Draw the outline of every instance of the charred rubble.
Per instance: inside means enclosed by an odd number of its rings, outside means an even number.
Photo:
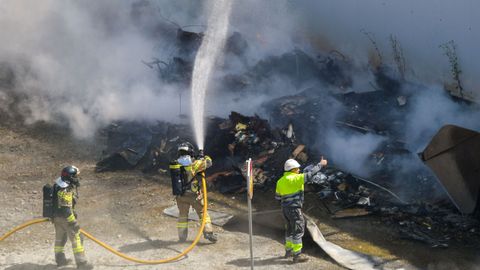
[[[244,70],[236,73],[225,72],[215,87],[221,91],[240,96],[258,91],[255,86],[276,77],[281,77],[291,82],[296,89],[290,94],[265,102],[262,107],[267,120],[255,115],[250,117],[232,111],[227,119],[212,117],[208,118],[205,150],[215,161],[208,174],[209,189],[224,193],[240,193],[245,191],[244,161],[249,158],[254,160],[255,189],[267,192],[274,190],[276,180],[281,176],[284,161],[289,158],[295,158],[305,165],[316,163],[322,155],[327,156],[331,165],[323,173],[306,186],[306,192],[313,193],[333,218],[345,218],[369,215],[377,215],[401,237],[423,242],[433,247],[446,247],[451,241],[467,245],[480,241],[479,221],[472,215],[463,215],[446,196],[437,196],[435,191],[442,190],[433,173],[425,167],[417,154],[408,150],[404,137],[410,100],[415,93],[405,90],[408,83],[383,64],[372,70],[373,80],[370,84],[371,89],[360,92],[346,92],[353,84],[354,64],[339,51],[321,52],[315,56],[298,49],[276,56],[270,56],[248,65],[244,55],[249,49],[248,43],[240,33],[235,32],[228,39],[226,47],[226,61],[235,59],[244,64]],[[178,143],[186,140],[193,141],[193,135],[189,125],[161,122],[145,123],[120,122],[103,129],[108,143],[104,158],[97,165],[97,172],[124,169],[138,169],[146,173],[168,173],[168,162],[175,157]],[[371,169],[369,176],[359,176],[335,166],[335,153],[327,153],[322,131],[333,128],[343,134],[375,134],[385,139],[370,155],[365,165]],[[191,79],[194,57],[203,37],[202,33],[190,32],[178,27],[176,31],[175,42],[176,53],[169,59],[156,59],[152,62],[143,62],[148,66],[157,70],[160,80],[187,85]],[[416,165],[406,170],[402,170],[399,160],[405,160]],[[266,88],[266,94],[275,94],[276,89]],[[415,85],[415,89],[423,87]]]
[[[214,158],[214,165],[209,170],[209,188],[222,193],[240,193],[245,191],[244,162],[247,158],[253,158],[256,190],[271,192],[282,173],[283,163],[287,158],[295,158],[305,165],[314,164],[324,154],[329,160],[329,165],[317,179],[307,185],[306,191],[313,194],[334,218],[375,215],[380,217],[403,237],[424,242],[435,247],[444,247],[453,242],[476,245],[480,242],[479,207],[475,200],[479,201],[478,134],[467,137],[476,139],[474,147],[462,145],[459,152],[453,150],[459,142],[454,140],[442,150],[453,158],[465,156],[465,149],[469,149],[469,163],[459,158],[455,168],[460,177],[467,175],[466,190],[454,190],[454,198],[468,198],[469,213],[459,211],[458,205],[446,196],[435,196],[435,190],[441,190],[438,177],[443,184],[453,190],[461,182],[436,176],[422,164],[422,160],[432,167],[442,167],[434,160],[443,158],[436,149],[428,149],[419,157],[408,149],[405,140],[406,114],[415,95],[408,87],[420,92],[423,86],[411,85],[384,63],[371,69],[369,75],[373,76],[369,89],[356,89],[362,92],[346,92],[354,86],[353,74],[357,71],[351,59],[335,50],[313,54],[298,48],[252,62],[245,57],[251,46],[241,33],[235,32],[229,36],[226,46],[226,62],[235,60],[243,65],[242,69],[219,74],[219,83],[215,87],[236,97],[249,93],[257,93],[258,85],[278,77],[290,82],[294,89],[287,95],[272,88],[262,88],[266,94],[277,97],[262,104],[264,119],[257,115],[247,116],[232,111],[228,118],[211,117],[207,119],[207,138],[205,151]],[[168,173],[168,162],[175,158],[177,145],[183,141],[194,141],[190,125],[164,122],[134,122],[120,121],[110,124],[101,131],[106,138],[106,147],[96,167],[97,172],[137,169],[147,174]],[[202,31],[192,31],[166,20],[151,24],[143,21],[158,17],[148,1],[138,1],[132,7],[131,15],[138,27],[152,38],[163,37],[173,49],[166,59],[158,56],[142,61],[145,66],[157,72],[160,81],[179,85],[187,90],[191,80],[194,58],[203,38]],[[368,176],[360,176],[336,166],[335,153],[329,153],[322,137],[324,131],[334,128],[341,134],[375,134],[385,139],[370,155],[365,165],[372,170]],[[1,62],[0,67],[0,108],[2,119],[11,115],[20,118],[19,103],[29,97],[15,93],[16,75],[11,63]],[[398,160],[405,160],[418,165],[403,171]],[[470,102],[455,97],[454,101],[470,107]]]
[[[241,62],[244,70],[239,73],[225,73],[220,80],[220,89],[235,93],[253,92],[257,90],[248,86],[256,85],[277,76],[284,77],[291,81],[296,87],[301,87],[305,82],[318,81],[343,89],[353,86],[351,74],[353,70],[351,60],[335,50],[313,56],[304,51],[297,48],[278,56],[274,55],[267,57],[252,64],[248,63],[246,56],[249,49],[249,44],[242,34],[234,31],[228,38],[225,46],[226,56],[229,60]],[[177,28],[166,30],[165,24],[161,24],[155,28],[168,33],[172,36],[173,51],[168,58],[161,59],[154,57],[149,61],[141,61],[148,67],[156,70],[160,79],[168,83],[177,83],[186,85],[190,84],[193,68],[193,63],[204,34],[200,32],[189,31],[175,24]],[[172,32],[176,34],[173,37]]]
[[[375,134],[387,138],[370,156],[369,165],[373,170],[368,180],[334,168],[328,168],[323,177],[315,182],[315,190],[324,205],[334,218],[341,218],[377,214],[404,238],[420,241],[434,247],[447,247],[451,241],[468,245],[477,245],[480,235],[478,217],[466,216],[454,205],[455,201],[433,195],[440,186],[432,172],[422,165],[416,153],[409,152],[403,139],[406,121],[405,117],[407,95],[395,87],[366,93],[350,93],[333,95],[333,99],[339,102],[342,108],[334,121],[337,129],[350,133]],[[329,98],[310,90],[301,93],[269,102],[266,107],[280,124],[295,122],[303,141],[316,142],[321,150],[321,142],[313,140],[312,135],[328,125],[328,119],[322,118],[324,108],[319,107],[319,104],[332,104],[332,100],[326,103],[320,101]],[[454,184],[452,180],[447,185],[447,191],[465,195],[478,194],[478,180],[473,180],[473,175],[478,175],[478,162],[472,165],[477,159],[474,154],[468,161],[462,158],[462,165],[454,165],[461,168],[459,173],[472,179],[465,185],[472,189],[455,190],[453,185],[463,185],[459,178]],[[418,164],[407,172],[400,170],[398,162],[401,158]],[[453,158],[463,156],[457,152],[463,150],[464,154],[478,148],[479,140],[469,142],[470,151],[465,152],[465,146],[453,153]],[[455,147],[466,141],[461,138],[442,148]],[[411,198],[406,202],[389,190],[402,190],[402,197]],[[332,159],[335,160],[335,153],[329,153]],[[471,135],[467,138],[478,138],[478,135]],[[333,204],[324,204],[329,200]],[[398,178],[402,181],[391,181]],[[439,151],[438,146],[432,146]]]
[[[480,238],[479,221],[472,216],[460,214],[448,200],[438,201],[434,204],[418,201],[406,201],[393,192],[387,182],[379,184],[380,179],[366,179],[331,166],[329,166],[310,183],[306,185],[306,192],[313,193],[333,218],[347,218],[370,215],[378,216],[398,232],[399,237],[423,242],[433,247],[446,247],[453,241],[467,245],[474,245]],[[296,158],[303,164],[313,164],[321,154],[309,148],[298,140],[292,123],[287,124],[284,128],[272,128],[269,122],[257,116],[245,116],[232,111],[228,119],[208,118],[206,151],[214,160],[214,165],[209,171],[208,177],[209,189],[228,194],[245,193],[246,181],[244,174],[244,161],[251,156],[254,162],[255,190],[267,192],[274,190],[276,180],[281,176],[284,161],[289,158]],[[168,173],[168,162],[175,157],[178,143],[187,140],[192,140],[193,136],[188,125],[174,124],[162,122],[154,124],[124,122],[111,125],[104,130],[108,143],[107,149],[114,152],[97,164],[97,172],[122,169],[139,169],[146,173]]]
[[[243,69],[222,73],[217,87],[223,92],[240,96],[258,91],[256,86],[277,77],[288,80],[294,88],[289,96],[267,87],[264,94],[278,97],[264,103],[262,114],[267,120],[257,115],[247,116],[232,111],[228,118],[210,117],[207,121],[207,138],[205,150],[215,161],[208,174],[209,188],[222,193],[240,193],[245,191],[244,162],[247,158],[253,158],[256,190],[271,192],[275,186],[275,181],[281,176],[284,160],[295,157],[302,164],[308,165],[317,162],[322,154],[328,158],[330,166],[324,170],[323,174],[307,185],[306,191],[314,195],[334,218],[375,215],[380,217],[403,237],[420,241],[436,247],[444,247],[450,243],[480,244],[480,225],[475,215],[463,215],[447,196],[437,197],[432,191],[441,189],[437,179],[424,165],[418,156],[407,149],[404,134],[407,121],[406,116],[413,93],[406,91],[408,82],[396,76],[388,66],[382,65],[372,70],[373,79],[368,90],[359,88],[362,92],[345,92],[353,87],[353,75],[356,71],[351,60],[339,51],[319,52],[315,55],[297,48],[279,55],[272,55],[252,63],[245,58],[250,46],[241,33],[235,32],[228,39],[226,47],[226,61],[234,60],[244,64]],[[194,141],[190,125],[164,122],[134,122],[121,121],[110,124],[102,130],[107,142],[102,159],[97,163],[96,172],[139,169],[147,174],[168,173],[168,162],[175,158],[177,145],[184,140]],[[152,37],[168,34],[173,51],[168,58],[154,58],[143,62],[147,67],[157,72],[159,80],[180,85],[187,90],[191,80],[194,58],[203,37],[203,33],[191,31],[170,22],[162,21],[144,30]],[[368,176],[360,176],[336,166],[335,153],[328,153],[323,132],[332,128],[343,134],[374,134],[386,138],[370,155],[366,165],[372,170]],[[0,63],[0,88],[5,94],[14,87],[15,74],[8,64]],[[140,27],[146,13],[150,12],[148,1],[140,1],[132,10],[131,16],[137,20]],[[399,159],[406,159],[420,165],[407,171],[399,169]],[[2,107],[14,112],[15,99]],[[436,156],[422,156],[428,164]]]

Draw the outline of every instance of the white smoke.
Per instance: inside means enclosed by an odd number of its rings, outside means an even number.
[[[422,151],[434,135],[439,131],[442,126],[449,124],[455,125],[474,130],[480,130],[480,112],[477,104],[468,105],[461,101],[457,102],[452,101],[450,96],[438,86],[433,86],[428,88],[418,89],[414,88],[415,94],[410,101],[411,108],[407,114],[406,141],[408,146],[412,152],[418,152]]]
[[[174,119],[178,110],[176,88],[170,85],[160,84],[156,73],[141,63],[143,59],[148,60],[153,56],[157,56],[156,46],[170,37],[157,36],[153,39],[143,33],[141,27],[150,27],[147,25],[135,26],[131,13],[131,2],[100,1],[67,2],[50,0],[44,1],[1,1],[0,6],[0,36],[3,44],[0,49],[0,60],[15,68],[15,92],[22,97],[18,105],[26,119],[27,124],[39,121],[67,122],[77,137],[90,137],[97,127],[114,120],[125,119]]]
[[[363,0],[341,1],[322,1],[304,0],[303,8],[304,17],[310,26],[310,34],[316,33],[329,41],[335,48],[359,61],[366,63],[368,56],[367,52],[374,49],[372,44],[362,32],[362,30],[372,34],[386,62],[393,64],[392,51],[389,39],[390,35],[394,35],[402,47],[407,64],[407,76],[418,78],[422,81],[441,84],[452,81],[448,59],[439,45],[453,40],[457,46],[458,61],[462,72],[461,79],[467,90],[472,92],[478,96],[480,91],[478,78],[476,74],[480,67],[478,47],[480,43],[480,17],[476,15],[480,7],[480,2],[474,0],[452,1],[445,0],[425,1],[406,0],[402,1]]]
[[[175,36],[178,27],[192,25],[196,26],[187,30],[204,31],[206,26],[205,1],[116,1],[112,0],[96,1],[90,0],[79,2],[18,0],[0,2],[0,35],[2,42],[0,49],[0,63],[6,62],[15,69],[15,92],[19,97],[16,107],[26,118],[27,124],[39,121],[61,122],[66,121],[77,136],[87,137],[94,133],[96,128],[114,120],[161,120],[176,121],[179,110],[179,91],[186,92],[187,86],[161,83],[156,72],[140,62],[155,57],[166,61],[173,56]],[[393,65],[389,36],[394,35],[403,48],[409,77],[421,82],[435,82],[440,85],[451,80],[450,66],[439,45],[450,40],[455,41],[462,71],[461,78],[467,91],[477,91],[478,79],[473,75],[480,67],[476,57],[479,33],[479,18],[475,13],[480,4],[472,0],[452,2],[440,0],[433,4],[410,0],[398,2],[373,0],[359,1],[272,1],[234,1],[230,22],[230,29],[241,33],[249,45],[247,53],[241,60],[229,57],[226,64],[218,67],[225,72],[240,74],[265,57],[278,55],[298,48],[314,56],[322,50],[337,49],[352,60],[359,72],[354,74],[354,91],[370,91],[371,74],[366,67],[372,44],[361,31],[370,32],[374,37],[387,63]],[[258,86],[248,86],[257,89],[258,95],[227,95],[207,102],[207,114],[227,115],[231,108],[250,115],[260,111],[262,102],[285,94],[294,94],[301,89],[277,75]],[[445,115],[432,125],[423,112],[413,108],[409,135],[415,146],[425,143],[420,138],[429,136],[414,134],[425,125],[434,130],[451,116],[461,114],[456,105],[442,106],[442,110],[429,113]],[[1,105],[9,104],[7,91],[0,87]],[[188,106],[185,101],[181,112],[188,113]],[[451,102],[436,98],[434,102]],[[456,113],[448,113],[451,108]],[[424,103],[429,102],[426,95]]]
[[[371,157],[372,153],[380,144],[386,140],[386,138],[381,136],[370,134],[359,134],[355,135],[343,133],[333,128],[326,132],[325,137],[325,141],[326,147],[325,152],[331,154],[331,158],[334,160],[335,164],[340,165],[342,169],[355,173],[360,176],[368,177],[371,170],[371,165],[366,163]]]

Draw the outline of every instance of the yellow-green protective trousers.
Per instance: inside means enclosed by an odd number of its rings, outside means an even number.
[[[305,227],[305,220],[301,208],[291,207],[282,207],[283,215],[286,221],[285,242],[285,249],[295,255],[301,253],[303,246],[302,239],[304,235]]]
[[[77,265],[87,262],[86,258],[83,244],[83,240],[81,239],[80,232],[75,230],[73,224],[67,221],[67,218],[55,217],[53,221],[55,229],[55,244],[54,248],[55,256],[57,263],[60,263],[65,260],[65,254],[64,250],[68,237],[72,245],[73,252],[75,259]]]
[[[179,210],[179,216],[177,221],[178,235],[180,241],[186,241],[188,234],[188,214],[191,205],[193,207],[199,216],[200,220],[202,219],[203,209],[203,199],[201,195],[197,195],[197,193],[191,192],[186,192],[181,196],[177,196],[176,199],[177,206]],[[213,232],[210,216],[205,212],[206,218],[206,222],[204,230],[204,233],[209,233]]]

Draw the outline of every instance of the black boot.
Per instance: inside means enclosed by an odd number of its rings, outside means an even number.
[[[71,260],[67,260],[65,254],[63,253],[56,253],[55,256],[55,260],[57,264],[57,267],[60,267],[65,266],[71,263],[72,262]]]
[[[293,263],[298,263],[305,262],[309,260],[309,258],[304,255],[305,254],[300,253],[293,255]]]
[[[185,237],[181,236],[179,238],[179,242],[182,243],[186,242],[187,238],[185,235]]]
[[[186,242],[188,237],[188,230],[184,230],[186,231],[180,231],[178,232],[179,240],[180,243]]]
[[[217,236],[212,232],[205,232],[204,234],[204,238],[208,240],[213,243],[216,243],[218,240]]]
[[[86,270],[90,270],[94,269],[93,265],[88,263],[89,262],[81,262],[83,263],[78,263],[77,265],[77,269]]]

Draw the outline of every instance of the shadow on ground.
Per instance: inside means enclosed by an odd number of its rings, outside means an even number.
[[[284,223],[280,211],[275,211],[267,210],[267,214],[260,214],[253,217],[253,234],[265,237],[274,240],[283,245],[284,241],[284,228],[283,230]],[[325,260],[333,264],[339,265],[336,261],[329,257],[313,240],[307,231],[303,239],[303,252],[307,255]],[[227,231],[247,233],[248,235],[248,219],[246,214],[244,215],[237,215],[228,222],[223,228],[223,229]],[[276,256],[263,260],[255,261],[255,265],[287,265],[291,263],[291,259],[287,260],[283,259],[284,249],[280,248],[271,255]],[[230,263],[238,266],[250,266],[250,259],[238,259],[240,260],[231,261]]]
[[[176,241],[153,240],[148,239],[147,241],[125,245],[119,248],[119,251],[124,253],[129,252],[139,252],[154,249],[166,249],[174,251],[178,253],[181,253],[181,251],[170,247],[172,245],[178,244],[178,242]]]
[[[55,270],[60,268],[57,268],[56,264],[52,264],[42,265],[30,263],[21,263],[23,264],[18,264],[12,265],[1,269],[10,270]],[[77,268],[74,265],[61,268],[63,270],[70,270],[75,269]],[[0,267],[4,267],[7,265],[0,265]]]
[[[286,259],[282,256],[278,256],[274,257],[266,258],[264,259],[254,258],[254,265],[257,266],[265,266],[284,265],[288,265],[292,264],[292,260],[290,259]],[[238,259],[230,261],[225,264],[229,265],[233,265],[237,267],[247,267],[251,265],[251,260],[248,258],[240,258],[242,259]]]

